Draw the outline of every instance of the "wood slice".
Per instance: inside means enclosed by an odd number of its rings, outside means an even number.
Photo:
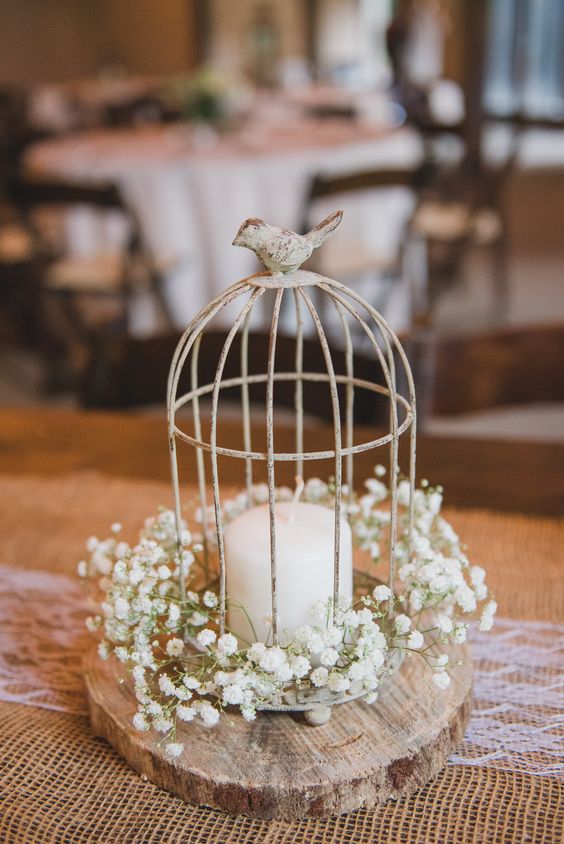
[[[356,701],[334,707],[330,722],[318,727],[307,726],[301,714],[259,712],[255,721],[249,724],[235,710],[212,728],[193,722],[181,725],[176,738],[186,746],[179,759],[168,759],[155,732],[137,732],[131,724],[137,706],[129,680],[118,682],[123,669],[115,659],[100,661],[95,648],[85,656],[85,675],[93,733],[107,739],[132,768],[152,782],[188,802],[216,807],[232,814],[244,814],[265,819],[291,819],[334,815],[404,796],[423,785],[443,768],[449,755],[463,737],[470,711],[472,668],[468,646],[450,647],[450,665],[461,659],[464,664],[451,669],[452,682],[447,690],[438,690],[423,659],[413,655],[382,685],[377,703],[370,705]]]

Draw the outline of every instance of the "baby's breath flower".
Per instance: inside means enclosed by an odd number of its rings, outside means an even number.
[[[402,635],[408,632],[411,626],[411,619],[407,615],[403,614],[399,614],[395,619],[395,628],[398,635]]]
[[[100,574],[104,575],[108,575],[111,573],[113,564],[111,559],[106,556],[100,556],[95,559],[96,566]]]
[[[236,637],[229,633],[227,633],[219,638],[217,644],[217,649],[220,655],[229,656],[235,653],[238,648],[238,643]]]
[[[467,637],[468,625],[462,623],[455,625],[452,636],[452,639],[455,644],[462,644],[466,641]]]
[[[446,689],[450,684],[450,677],[447,672],[441,670],[440,672],[433,674],[433,680],[436,685],[441,689]]]
[[[483,631],[487,631],[491,629],[493,625],[493,621],[495,613],[497,609],[497,604],[493,599],[485,606],[482,612],[479,628]]]
[[[208,703],[205,703],[200,709],[199,713],[206,727],[214,726],[218,722],[220,714],[218,710],[213,707]]]
[[[283,664],[286,660],[286,655],[280,647],[276,646],[274,647],[266,648],[259,661],[259,666],[269,673],[273,673],[280,669]]]
[[[321,666],[313,670],[310,676],[311,682],[317,687],[322,687],[327,685],[329,674],[327,668]]]
[[[140,684],[145,681],[145,670],[143,666],[139,665],[135,665],[132,670],[132,675],[136,683]]]
[[[243,717],[247,721],[252,721],[256,719],[256,709],[249,705],[241,706],[241,713]]]
[[[182,754],[184,747],[182,743],[168,743],[165,747],[166,753],[173,758],[178,758]]]
[[[394,596],[384,583],[353,604],[352,598],[340,595],[334,607],[330,597],[312,606],[313,623],[290,631],[286,647],[271,646],[258,642],[245,649],[230,632],[217,639],[214,627],[218,620],[216,593],[189,591],[182,602],[179,580],[190,576],[189,568],[203,546],[195,544],[185,524],[181,525],[182,552],[178,552],[175,513],[163,509],[146,523],[137,546],[116,540],[115,532],[106,540],[90,537],[87,556],[78,565],[79,577],[90,577],[101,595],[86,624],[92,632],[102,627],[104,636],[98,650],[103,658],[113,652],[133,676],[135,697],[140,705],[133,722],[139,730],[153,728],[167,734],[167,752],[173,756],[182,753],[182,745],[174,740],[174,723],[199,717],[207,727],[216,724],[223,706],[238,706],[244,718],[254,720],[258,706],[266,702],[281,703],[288,682],[305,682],[337,695],[351,689],[373,703],[381,680],[390,672],[389,649],[421,650],[426,642],[420,630],[412,628],[408,613],[431,612],[435,627],[429,633],[425,658],[433,667],[433,680],[441,689],[449,686],[448,655],[434,656],[434,649],[442,642],[460,643],[466,640],[468,626],[462,618],[480,606],[480,629],[490,629],[497,606],[489,596],[482,567],[470,565],[453,527],[440,515],[442,488],[424,487],[413,492],[415,523],[410,545],[407,536],[407,513],[400,509],[396,554],[404,594],[393,601],[410,610],[389,619],[387,602]],[[381,543],[386,540],[391,513],[377,506],[389,493],[379,478],[385,474],[384,467],[375,467],[375,476],[366,482],[366,494],[348,500],[346,507],[355,543],[377,561],[381,558]],[[202,649],[191,672],[177,662],[171,677],[164,670],[163,649],[168,657],[180,658],[187,648],[179,633],[185,629]],[[334,507],[335,487],[316,479],[307,482],[303,499]],[[245,492],[224,505],[226,522],[250,506]],[[409,482],[401,480],[399,494],[400,508],[409,502]],[[251,489],[250,503],[257,504],[268,492],[265,485]],[[288,488],[275,490],[276,501],[291,500],[293,493]],[[176,637],[162,644],[163,627]],[[214,513],[210,509],[208,523],[213,525]],[[213,543],[213,531],[209,531],[208,541]]]
[[[211,591],[205,591],[203,598],[203,603],[209,608],[213,608],[217,606],[218,602],[217,596]]]
[[[158,732],[165,733],[169,732],[173,727],[173,721],[167,718],[158,718],[154,720],[153,725]]]
[[[337,650],[331,647],[324,649],[321,654],[320,659],[322,664],[329,667],[333,666],[337,662],[339,658],[339,654]]]
[[[94,617],[86,617],[85,624],[89,632],[94,632],[99,628],[101,620],[99,616]]]
[[[350,681],[348,677],[341,673],[336,671],[332,671],[329,675],[328,682],[328,686],[331,691],[336,692],[342,692],[347,690],[350,686]]]
[[[259,662],[267,647],[262,643],[258,642],[253,644],[247,651],[247,656],[250,661],[255,662]]]
[[[377,542],[372,542],[370,545],[369,551],[371,556],[375,560],[379,558],[381,553],[380,544]]]
[[[367,608],[362,609],[357,611],[357,616],[360,624],[363,625],[369,624],[373,621],[373,616],[371,610]]]
[[[388,600],[391,596],[391,591],[387,585],[381,584],[376,587],[373,591],[373,595],[376,601],[381,602]]]
[[[290,666],[294,676],[299,679],[303,677],[310,671],[311,667],[310,661],[304,656],[300,655],[291,658],[290,662]]]
[[[137,712],[133,718],[133,724],[136,730],[143,731],[147,731],[150,727],[150,726],[143,712]]]
[[[234,705],[241,704],[244,699],[244,693],[242,688],[236,684],[232,684],[224,687],[223,692],[222,699],[224,703]]]
[[[329,646],[337,646],[343,641],[343,631],[341,627],[334,625],[330,625],[322,631],[322,638],[324,643]],[[359,619],[360,619],[362,611],[357,614]]]
[[[388,492],[386,486],[380,481],[375,478],[371,478],[365,481],[365,485],[374,503],[379,503],[387,497]]]
[[[407,507],[409,503],[410,491],[410,485],[408,480],[402,480],[398,485],[397,495],[397,499],[398,503],[402,506]]]
[[[158,685],[161,691],[165,694],[171,696],[175,694],[175,688],[174,684],[168,675],[164,674],[161,674],[158,680]]]
[[[177,638],[173,638],[167,642],[166,651],[169,655],[173,657],[177,657],[181,655],[184,649],[184,643],[181,639]]]
[[[417,650],[423,646],[424,642],[424,638],[422,633],[418,630],[413,630],[409,635],[407,641],[407,646],[412,649]]]
[[[437,615],[436,624],[440,631],[447,634],[452,632],[453,626],[452,619],[443,614],[438,616]]]
[[[199,632],[197,636],[197,640],[199,644],[203,647],[207,647],[214,643],[216,639],[216,634],[212,629],[206,628]]]
[[[200,612],[195,612],[190,615],[188,619],[189,623],[195,626],[202,626],[206,624],[208,620],[208,616]]]
[[[102,660],[106,660],[109,656],[109,652],[108,643],[103,641],[98,644],[98,654]]]
[[[183,704],[179,704],[176,709],[176,712],[179,719],[183,721],[192,721],[197,713],[194,708]]]
[[[174,629],[177,625],[179,621],[181,615],[179,606],[174,603],[170,603],[168,610],[168,614],[166,622],[166,626]]]

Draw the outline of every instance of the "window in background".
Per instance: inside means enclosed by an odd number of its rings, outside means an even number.
[[[564,118],[564,2],[560,0],[492,0],[491,5],[485,99],[485,104],[489,111],[503,115],[518,111],[528,116],[555,119]]]

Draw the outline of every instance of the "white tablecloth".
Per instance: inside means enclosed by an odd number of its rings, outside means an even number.
[[[32,171],[80,181],[110,180],[118,184],[140,221],[148,244],[158,260],[174,265],[167,278],[167,293],[177,324],[180,329],[208,302],[231,283],[254,272],[258,266],[251,252],[230,246],[240,223],[251,215],[294,230],[299,224],[310,179],[318,172],[349,172],[365,168],[414,166],[422,159],[419,138],[408,128],[390,131],[372,126],[325,121],[321,123],[303,122],[298,126],[271,126],[264,124],[249,126],[235,137],[220,138],[183,127],[128,130],[102,130],[42,143],[30,149],[26,161]],[[101,226],[94,226],[84,214],[71,221],[72,248],[85,252],[103,249]],[[153,329],[152,315],[140,309],[134,330],[139,333]],[[381,206],[381,227],[373,219],[372,230],[385,231],[387,209]]]

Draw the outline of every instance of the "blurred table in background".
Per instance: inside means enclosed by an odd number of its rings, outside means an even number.
[[[72,131],[89,126],[102,125],[106,119],[108,108],[122,105],[140,97],[160,92],[166,80],[153,76],[118,76],[112,77],[85,77],[62,82],[38,84],[28,92],[28,119],[33,128],[39,131],[55,134]]]
[[[247,121],[237,130],[222,135],[209,127],[188,124],[120,130],[101,129],[40,143],[30,149],[25,162],[31,173],[81,182],[115,182],[140,220],[148,245],[157,260],[169,267],[166,292],[179,327],[184,327],[189,319],[232,282],[257,270],[253,254],[230,246],[241,221],[253,215],[292,229],[298,228],[310,179],[319,172],[346,172],[370,168],[416,167],[422,159],[421,140],[410,128],[395,129],[373,120],[314,119],[301,116],[284,120],[293,113],[275,105]],[[68,222],[69,245],[74,249],[99,253],[114,246],[85,213],[77,213]],[[140,307],[133,333],[148,333],[154,328],[152,315]],[[380,229],[380,218],[371,220],[372,231]],[[386,213],[383,209],[382,218],[385,231]]]

